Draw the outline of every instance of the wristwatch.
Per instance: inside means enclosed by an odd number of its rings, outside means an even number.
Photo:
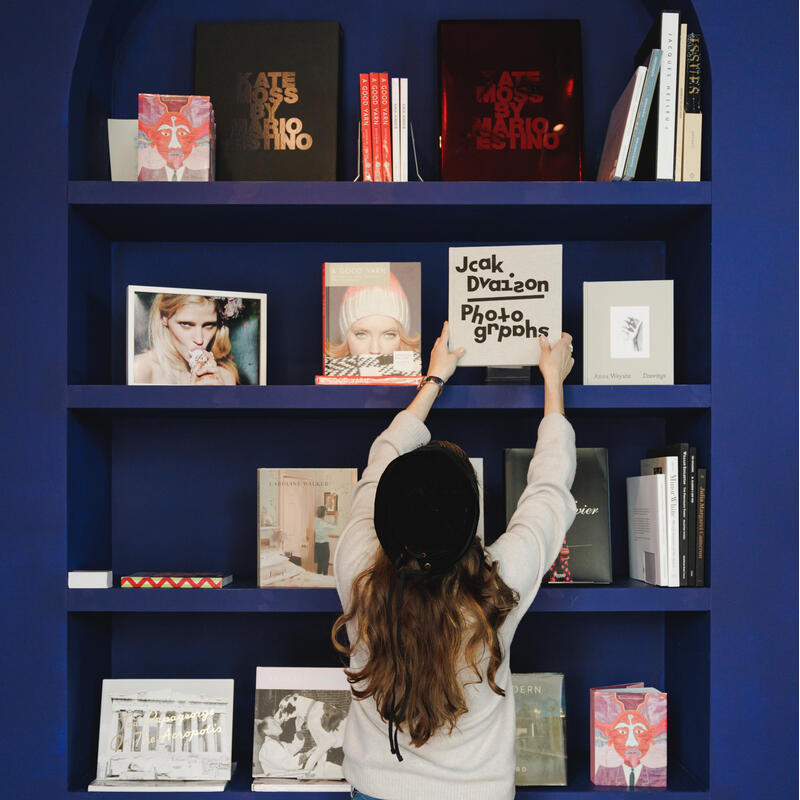
[[[444,382],[440,377],[430,375],[423,377],[418,386],[418,391],[422,389],[425,384],[430,383],[435,383],[438,387],[437,399],[443,390]]]

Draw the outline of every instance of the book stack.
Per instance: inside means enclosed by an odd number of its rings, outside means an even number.
[[[627,478],[630,577],[656,585],[675,587],[701,587],[705,585],[706,518],[708,505],[708,490],[707,469],[697,467],[696,448],[685,442],[661,448],[648,449],[646,458],[640,461],[640,475]]]
[[[679,11],[668,10],[661,13],[636,55],[636,69],[612,111],[597,176],[597,181],[651,180],[699,181],[701,172],[702,90],[700,34],[688,32],[688,23],[681,23]]]
[[[399,182],[408,180],[408,78],[389,78],[388,72],[359,74],[360,118],[362,177],[365,182]]]

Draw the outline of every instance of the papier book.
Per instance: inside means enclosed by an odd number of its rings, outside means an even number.
[[[201,22],[195,26],[195,90],[213,98],[217,125],[217,179],[225,181],[289,181],[336,180],[340,78],[341,29],[338,22],[318,21],[249,21],[245,22]]]
[[[502,180],[581,181],[583,169],[583,89],[580,21],[559,19],[504,20],[440,20],[438,29],[440,104],[441,179],[447,181],[497,181]]]
[[[667,694],[640,683],[590,689],[590,720],[591,732],[590,755],[590,774],[592,782],[599,786],[619,786],[631,789],[664,788],[667,784]]]
[[[515,782],[516,786],[565,786],[567,782],[566,723],[564,684],[564,675],[560,673],[511,673],[516,713],[516,730],[515,743],[516,751]]]
[[[556,560],[545,573],[543,583],[612,583],[608,457],[607,448],[577,448],[576,472],[571,491],[577,506],[576,517],[566,536]],[[532,448],[505,449],[505,479],[506,523],[510,521],[527,481],[527,472],[534,452]]]
[[[264,791],[271,787],[283,788],[277,781],[323,782],[322,789],[329,781],[338,781],[340,790],[346,790],[342,768],[344,756],[343,746],[346,723],[351,700],[350,686],[342,668],[257,667],[256,675],[253,750],[253,791]]]
[[[227,781],[231,776],[231,749],[233,698],[233,679],[105,679],[103,683],[98,747],[97,780],[103,782],[126,781]]]
[[[323,371],[316,383],[348,384],[398,384],[417,385],[421,376],[421,262],[325,262],[323,266]]]
[[[258,468],[258,586],[263,587],[271,586],[316,587],[334,588],[333,559],[336,547],[349,515],[351,493],[357,481],[357,470],[353,468]]]
[[[537,336],[543,335],[554,345],[561,337],[562,303],[562,244],[549,245],[487,246],[451,247],[448,252],[449,266],[449,325],[451,350],[463,346],[467,351],[458,363],[464,366],[522,366],[538,364],[541,350]]]

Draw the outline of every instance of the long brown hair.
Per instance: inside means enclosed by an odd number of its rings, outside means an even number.
[[[391,719],[396,698],[409,692],[400,725],[406,729],[413,745],[420,747],[443,725],[452,731],[459,717],[468,710],[463,691],[464,683],[458,672],[466,664],[474,678],[467,683],[481,683],[484,679],[479,665],[489,654],[485,678],[493,691],[501,696],[506,693],[494,681],[503,656],[497,631],[519,600],[517,593],[505,584],[498,572],[497,562],[490,562],[480,540],[476,536],[468,551],[446,575],[414,574],[419,566],[413,559],[407,564],[402,601],[396,616],[401,645],[394,651],[387,602],[395,567],[380,547],[372,565],[358,575],[353,582],[350,607],[336,620],[332,630],[332,643],[341,654],[350,657],[359,645],[365,646],[368,653],[367,663],[359,670],[345,669],[356,700],[373,697],[383,721]],[[351,620],[357,624],[357,636],[347,645],[339,641],[338,634]]]

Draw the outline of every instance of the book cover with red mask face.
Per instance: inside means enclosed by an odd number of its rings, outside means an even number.
[[[581,181],[583,152],[583,91],[580,24],[578,20],[507,20],[499,21],[439,21],[439,44],[441,180],[524,180]]]

